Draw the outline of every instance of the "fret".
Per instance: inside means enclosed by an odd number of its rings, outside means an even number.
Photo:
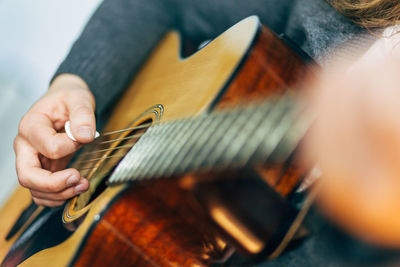
[[[298,103],[287,112],[285,119],[281,124],[281,133],[279,133],[280,138],[276,142],[274,150],[269,152],[269,158],[275,161],[281,161],[286,160],[298,145],[301,140],[310,126],[312,121],[312,117],[305,113],[304,107]],[[265,150],[258,155],[259,158],[265,158]],[[289,103],[294,100],[289,99]],[[270,140],[266,140],[263,142],[267,142]]]
[[[240,130],[242,130],[246,128],[250,129],[248,128],[249,124],[254,123],[255,116],[259,116],[261,120],[261,116],[257,113],[255,113],[253,109],[250,108],[244,112],[243,113],[242,111],[240,116],[247,117],[248,114],[249,118],[245,123],[245,124],[241,129],[237,129],[233,126],[230,130],[237,133],[227,134],[226,133],[227,136],[234,135],[240,135]],[[212,164],[206,164],[207,160],[210,157],[211,151],[208,150],[204,151],[200,154],[198,156],[195,163],[196,168],[206,168],[210,166]],[[224,145],[224,141],[217,145],[222,147],[219,149],[217,148],[216,150],[225,150],[222,146]],[[240,137],[237,137],[235,141],[230,144],[231,146],[234,142],[235,144]]]
[[[231,167],[239,168],[247,164],[263,164],[271,157],[285,160],[297,146],[311,123],[311,119],[304,119],[302,115],[302,107],[294,101],[294,97],[285,96],[280,98],[271,99],[261,104],[255,104],[230,110],[221,111],[192,118],[179,120],[150,127],[116,168],[109,180],[110,184],[156,177],[167,177],[191,171],[214,168],[221,169]]]
[[[188,153],[185,157],[183,161],[179,165],[177,169],[177,173],[182,173],[189,169],[190,165],[194,165],[195,163],[200,162],[199,158],[202,154],[208,156],[213,153],[216,147],[218,147],[222,144],[217,143],[222,139],[224,139],[227,131],[227,128],[232,127],[238,118],[238,116],[231,116],[234,114],[219,114],[213,118],[220,122],[216,128],[209,128],[205,131],[209,132],[207,134],[203,133],[205,137],[203,138],[206,142],[202,143],[198,143],[196,138],[192,138],[192,145],[189,149]]]
[[[170,140],[164,140],[164,142],[161,146],[156,155],[153,155],[152,159],[146,167],[146,172],[139,174],[148,177],[153,177],[156,173],[163,172],[166,166],[170,164],[170,162],[175,160],[174,158],[179,152],[182,147],[185,146],[187,140],[193,132],[195,132],[202,127],[201,120],[192,120],[188,121],[186,120],[182,120],[178,122],[181,126],[176,128]]]
[[[265,120],[263,125],[258,128],[254,138],[251,139],[251,140],[245,149],[241,154],[242,159],[238,163],[239,166],[244,166],[253,156],[253,160],[259,159],[256,154],[262,154],[263,158],[267,160],[270,154],[277,144],[283,135],[279,130],[286,122],[285,118],[291,118],[290,113],[292,108],[288,102],[288,101],[281,102],[276,105],[275,112],[269,120]],[[257,153],[258,150],[261,153]]]
[[[123,182],[125,178],[129,176],[131,171],[139,168],[142,164],[144,157],[148,156],[150,151],[157,145],[153,140],[148,137],[150,136],[157,135],[157,133],[162,137],[162,132],[172,125],[167,125],[163,128],[154,127],[150,127],[146,132],[147,134],[143,135],[136,143],[131,150],[126,156],[126,160],[123,160],[120,162],[118,167],[120,172],[119,175],[112,175],[109,180],[110,183],[116,183]]]
[[[155,144],[149,141],[147,137],[147,135],[143,135],[138,141],[128,153],[126,157],[126,160],[122,160],[117,168],[118,168],[122,171],[119,177],[117,178],[112,175],[110,179],[110,181],[117,182],[123,182],[125,177],[126,178],[129,174],[129,169],[134,169],[141,165],[143,155],[147,155],[145,154],[152,146],[156,145]],[[154,129],[148,129],[147,132],[149,132],[153,130]]]
[[[298,144],[306,133],[310,126],[312,122],[312,116],[301,116],[300,118],[296,118],[296,121],[285,134],[281,141],[278,145],[278,150],[274,151],[272,156],[275,161],[281,161],[289,157],[291,152],[296,148]]]
[[[149,141],[155,143],[146,155],[142,155],[143,159],[141,163],[134,172],[139,176],[143,176],[147,169],[154,165],[153,161],[157,158],[156,154],[166,146],[168,142],[168,139],[170,139],[175,135],[172,135],[182,127],[186,127],[184,129],[190,128],[190,125],[186,125],[179,121],[168,124],[162,125],[165,127],[154,127],[156,128],[160,128],[159,132],[163,133],[160,135],[155,135],[154,133],[150,133],[148,137]]]
[[[184,146],[188,146],[188,139],[193,136],[199,136],[208,126],[211,121],[212,120],[204,118],[199,118],[193,126],[193,134],[188,134],[183,131],[179,133],[182,134],[176,138],[180,141],[179,147],[173,143],[169,143],[168,149],[162,151],[164,157],[167,159],[163,162],[164,164],[158,168],[153,170],[150,175],[166,173],[170,167],[173,162],[178,162],[179,159],[175,158],[179,155],[178,154],[182,153],[182,149]]]
[[[244,127],[238,131],[238,134],[235,140],[226,148],[225,153],[220,154],[214,161],[221,163],[221,169],[226,165],[228,165],[235,156],[246,147],[249,140],[255,138],[252,136],[260,126],[262,122],[269,121],[269,119],[274,110],[272,100],[267,106],[265,112],[257,107],[249,109],[249,111],[252,115],[249,119]],[[212,164],[211,160],[208,164]]]
[[[228,117],[228,114],[221,114],[221,116],[215,116],[214,114],[209,116],[206,120],[210,120],[210,124],[209,125],[202,133],[199,137],[198,139],[192,138],[189,143],[186,144],[177,156],[174,162],[171,163],[171,164],[166,171],[167,176],[168,175],[172,175],[176,170],[179,166],[180,162],[184,159],[187,154],[191,150],[193,145],[198,145],[199,147],[203,147],[210,138],[211,136],[222,122]],[[195,136],[198,137],[198,135]]]
[[[257,146],[257,143],[259,143],[260,138],[265,138],[268,134],[269,127],[265,127],[271,125],[273,120],[279,113],[277,108],[277,104],[271,101],[269,104],[270,108],[269,112],[261,112],[264,110],[261,109],[256,112],[256,116],[253,120],[255,121],[249,125],[250,130],[249,133],[243,132],[243,134],[239,136],[235,143],[229,147],[224,155],[224,161],[228,164],[232,164],[236,166],[244,165],[248,158],[251,153],[253,146]],[[258,135],[263,134],[260,136]]]
[[[190,128],[190,125],[185,125],[182,121],[178,121],[167,124],[162,125],[162,127],[154,127],[159,129],[158,133],[163,133],[161,134],[151,133],[148,137],[149,142],[155,143],[151,150],[147,154],[142,156],[143,158],[142,162],[135,171],[138,178],[142,177],[144,178],[143,174],[144,174],[146,170],[154,165],[154,160],[157,159],[157,153],[161,150],[168,144],[168,139],[172,139],[175,133],[180,129],[185,130]]]

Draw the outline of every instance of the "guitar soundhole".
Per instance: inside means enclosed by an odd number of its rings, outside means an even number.
[[[134,130],[130,131],[122,137],[118,137],[117,139],[125,138],[122,140],[117,140],[117,147],[122,147],[116,150],[112,150],[108,157],[110,157],[106,160],[111,161],[112,166],[108,173],[100,182],[96,187],[89,200],[89,203],[95,199],[108,187],[107,182],[109,175],[111,174],[118,164],[127,153],[135,144],[139,140],[140,136],[144,134],[150,125],[152,125],[152,120],[148,119],[139,124]],[[115,158],[117,160],[111,160]]]
[[[85,192],[70,200],[66,207],[63,217],[64,222],[71,222],[85,214],[91,205],[108,187],[107,182],[108,178],[119,163],[140,138],[153,123],[153,118],[145,117],[131,124],[127,129],[105,134],[97,139],[85,148],[72,166],[80,171],[81,175],[89,180],[89,189]]]

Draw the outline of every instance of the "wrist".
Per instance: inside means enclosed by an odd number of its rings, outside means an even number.
[[[67,73],[65,73],[56,77],[52,82],[48,90],[50,92],[63,89],[82,89],[86,90],[90,92],[89,88],[85,81],[80,77],[76,75]]]
[[[94,110],[95,100],[93,95],[88,86],[84,80],[78,76],[73,74],[61,74],[54,79],[45,95],[54,95],[58,98],[62,98],[65,103],[70,102],[76,102],[77,98],[82,98],[86,99],[91,102]]]

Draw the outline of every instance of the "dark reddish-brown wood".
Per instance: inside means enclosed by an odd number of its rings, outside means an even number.
[[[299,90],[305,81],[312,73],[312,69],[299,54],[267,28],[263,27],[257,40],[243,65],[226,91],[218,101],[215,109],[219,109],[252,100],[258,100],[272,96],[279,95],[290,90]],[[279,164],[272,166],[261,166],[257,168],[264,180],[280,194],[285,197],[293,191],[299,183],[306,171],[302,165],[296,162],[298,157],[295,155],[291,163]]]
[[[263,27],[253,47],[233,80],[217,103],[216,109],[220,109],[232,105],[238,104],[244,101],[259,100],[274,95],[278,95],[289,90],[296,90],[301,87],[302,83],[310,72],[310,68],[298,54],[266,27]]]
[[[191,177],[187,175],[181,178],[165,181],[158,181],[132,187],[117,200],[109,209],[90,234],[74,263],[78,266],[101,265],[126,266],[208,266],[227,257],[231,251],[227,244],[231,237],[221,234],[221,230],[213,223],[189,190],[182,186],[182,181]],[[263,27],[251,51],[222,96],[216,103],[216,109],[237,104],[246,100],[257,99],[275,94],[280,94],[288,88],[298,88],[310,70],[300,56],[274,34]],[[273,166],[258,166],[257,171],[262,178],[284,198],[291,193],[299,183],[304,174],[304,169],[295,167],[295,164],[281,164]]]
[[[224,257],[229,250],[226,243],[222,241],[211,224],[208,220],[191,193],[181,188],[178,179],[173,179],[154,182],[150,182],[132,187],[115,203],[111,207],[90,235],[76,263],[77,266],[101,265],[107,266],[111,265],[118,266],[205,266]]]

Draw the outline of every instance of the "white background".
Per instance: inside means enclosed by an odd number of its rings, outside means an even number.
[[[19,120],[33,102],[37,99],[47,90],[48,84],[55,70],[67,53],[74,40],[78,37],[81,30],[101,0],[0,0],[0,206],[13,191],[17,183],[12,145],[13,139],[17,132],[17,127]]]

